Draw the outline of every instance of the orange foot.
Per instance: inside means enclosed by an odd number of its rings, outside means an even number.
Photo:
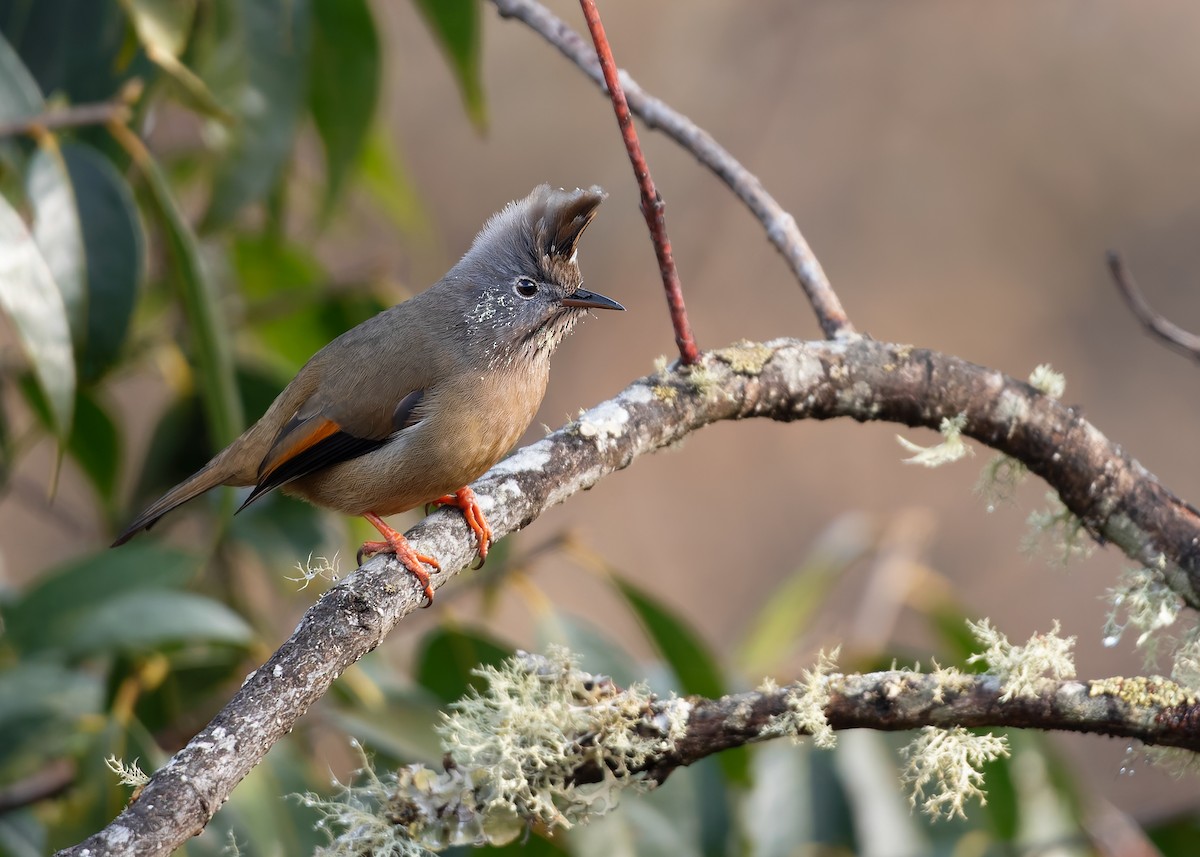
[[[474,532],[478,541],[478,553],[481,567],[487,556],[488,550],[493,538],[493,532],[478,504],[476,494],[468,487],[462,487],[452,494],[447,494],[431,502],[437,505],[451,505],[460,509],[463,513],[467,523]]]
[[[427,607],[433,603],[433,593],[430,574],[423,569],[422,563],[428,564],[436,570],[440,570],[440,565],[434,558],[417,553],[405,537],[386,523],[378,515],[368,512],[362,516],[380,532],[385,541],[365,541],[359,549],[357,557],[361,566],[364,557],[386,552],[394,553],[401,562],[423,587]]]

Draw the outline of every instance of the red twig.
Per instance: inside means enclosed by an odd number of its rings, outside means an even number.
[[[1132,311],[1148,332],[1165,343],[1196,360],[1200,361],[1200,337],[1183,329],[1166,318],[1152,308],[1122,258],[1115,252],[1110,251],[1107,258],[1107,263],[1116,285]]]
[[[687,315],[680,282],[665,225],[665,205],[654,184],[644,157],[626,98],[618,78],[618,70],[594,0],[580,0],[580,4],[589,28],[622,135],[640,190],[642,211],[651,235],[659,265],[668,306],[682,363],[686,365],[696,364],[699,360],[699,353]]]

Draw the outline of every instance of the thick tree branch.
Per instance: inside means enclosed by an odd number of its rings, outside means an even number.
[[[629,108],[651,128],[663,131],[722,179],[764,225],[769,240],[783,256],[807,295],[825,336],[831,338],[852,336],[855,331],[819,262],[799,230],[795,220],[766,190],[758,178],[741,164],[709,134],[690,120],[644,90],[623,70],[618,74]],[[492,0],[501,15],[522,21],[553,45],[602,88],[606,89],[603,74],[592,47],[564,22],[535,0]]]
[[[1165,562],[1168,582],[1193,606],[1200,602],[1200,515],[1073,409],[1002,373],[933,351],[861,338],[847,341],[748,343],[706,354],[700,366],[647,376],[556,432],[503,461],[473,485],[498,537],[525,527],[546,510],[646,454],[675,443],[697,429],[719,420],[761,417],[782,421],[846,417],[936,428],[943,418],[966,414],[965,434],[1020,460],[1045,479],[1098,539],[1113,541],[1140,563]],[[306,614],[289,640],[253,675],[212,722],[155,774],[139,798],[106,829],[63,854],[166,854],[202,829],[238,783],[347,667],[372,650],[403,617],[419,608],[423,599],[411,575],[386,556],[379,556],[325,594]],[[432,578],[435,588],[443,585],[473,558],[475,542],[460,513],[440,510],[408,533],[416,550],[440,559],[443,570]]]
[[[1002,676],[943,669],[927,674],[901,670],[847,675],[824,673],[825,662],[794,684],[723,697],[654,698],[643,687],[617,688],[608,677],[583,672],[564,651],[543,657],[524,653],[482,674],[488,684],[479,698],[465,698],[449,716],[443,742],[448,754],[441,772],[413,764],[400,769],[394,778],[366,777],[340,797],[319,803],[332,829],[340,831],[334,845],[361,850],[364,811],[374,815],[396,840],[441,850],[448,843],[502,844],[520,833],[519,822],[552,830],[610,810],[620,789],[660,784],[676,770],[727,749],[776,738],[811,736],[816,746],[831,747],[839,729],[921,730],[908,756],[917,762],[909,769],[929,787],[929,806],[960,804],[972,795],[962,788],[962,766],[984,745],[991,754],[1003,752],[1003,741],[964,732],[966,727],[1059,730],[1118,736],[1192,752],[1200,747],[1197,696],[1168,679],[1112,678],[1091,682],[1021,678],[1018,690]],[[606,799],[595,804],[592,784],[607,791]],[[931,737],[928,728],[944,727],[945,734]]]

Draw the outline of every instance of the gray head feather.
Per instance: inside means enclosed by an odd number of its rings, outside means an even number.
[[[459,295],[463,312],[460,332],[477,346],[489,364],[510,363],[516,358],[546,360],[587,309],[562,305],[562,299],[576,293],[583,281],[576,259],[580,238],[607,194],[597,187],[567,191],[542,184],[525,198],[511,203],[488,220],[468,251],[442,281]]]

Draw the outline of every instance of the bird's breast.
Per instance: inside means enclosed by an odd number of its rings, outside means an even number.
[[[548,371],[515,372],[509,370],[463,373],[426,391],[419,421],[376,450],[298,480],[284,489],[317,504],[349,514],[372,512],[383,516],[407,511],[460,488],[482,475],[515,445],[532,420],[544,396]]]

